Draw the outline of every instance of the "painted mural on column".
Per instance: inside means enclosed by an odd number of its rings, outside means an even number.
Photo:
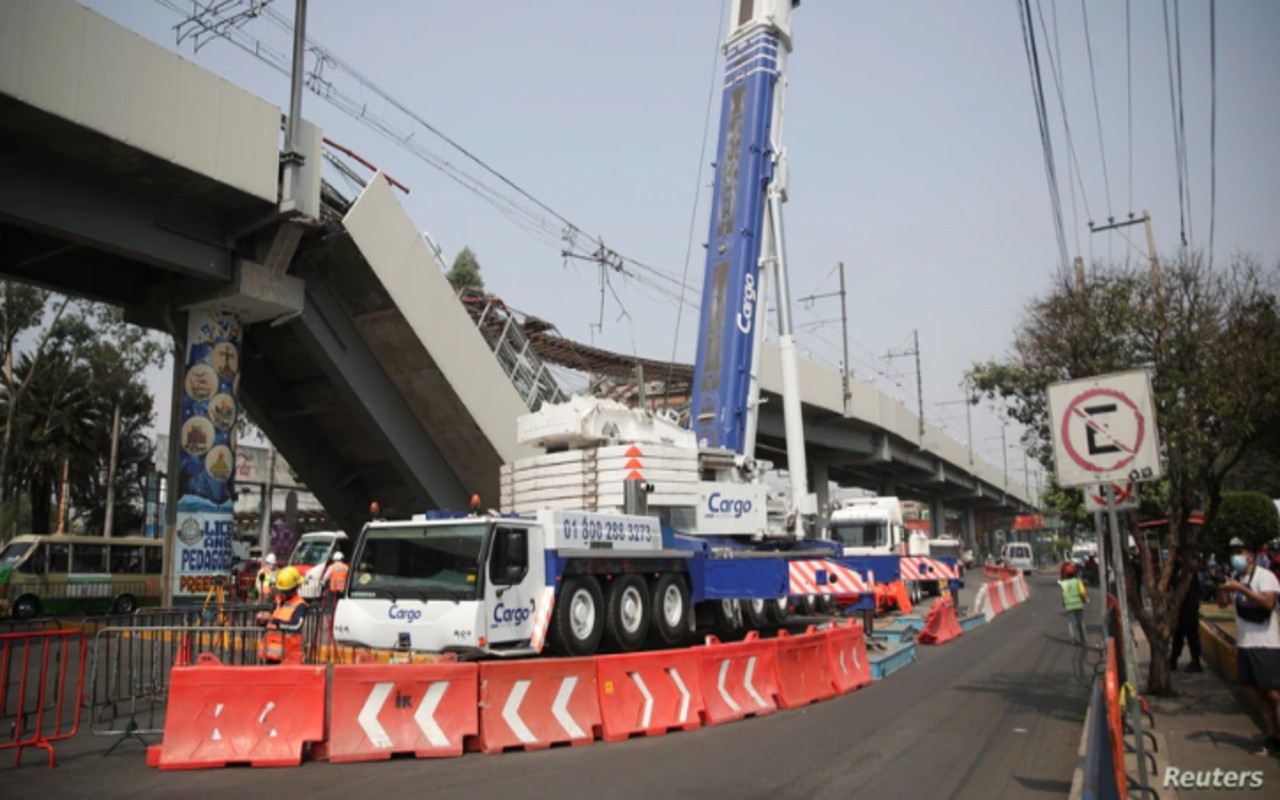
[[[218,310],[195,310],[190,315],[181,407],[181,420],[176,547],[174,562],[174,597],[180,599],[202,598],[213,586],[215,576],[229,574],[232,552],[235,464],[235,424],[238,412],[239,365],[242,333],[238,316]]]

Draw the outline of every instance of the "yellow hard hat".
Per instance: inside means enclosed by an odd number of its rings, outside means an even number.
[[[287,566],[280,571],[276,577],[276,588],[282,591],[289,591],[297,588],[303,580],[301,574],[295,567]]]

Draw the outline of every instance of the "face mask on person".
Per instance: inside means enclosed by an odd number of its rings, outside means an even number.
[[[1237,571],[1242,571],[1246,569],[1248,565],[1248,561],[1247,556],[1241,554],[1231,555],[1230,561],[1232,568]]]

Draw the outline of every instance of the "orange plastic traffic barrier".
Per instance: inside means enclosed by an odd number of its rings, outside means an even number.
[[[304,743],[323,741],[325,728],[326,667],[315,665],[223,666],[212,654],[202,653],[196,666],[174,667],[170,675],[169,700],[162,743],[148,748],[148,764],[164,770],[221,767],[231,764],[250,764],[254,766],[295,766],[301,763]]]
[[[891,589],[895,598],[899,610],[904,614],[911,614],[913,610],[913,606],[911,602],[904,583],[900,580],[891,583]]]
[[[770,714],[777,710],[776,639],[760,639],[756,631],[748,633],[742,642],[722,643],[713,636],[707,636],[707,646],[693,649],[698,656],[700,678],[703,689],[704,721],[709,725],[721,724],[750,716]]]
[[[837,625],[826,631],[827,652],[834,685],[837,692],[843,694],[871,684],[873,679],[867,654],[863,627],[854,620],[848,620],[845,624]]]
[[[1003,580],[993,584],[999,599],[999,605],[1002,611],[1006,611],[1013,607],[1016,603],[1011,592],[1008,591],[1008,583]]]
[[[602,723],[596,684],[596,663],[594,658],[561,658],[553,659],[482,663],[479,668],[480,704],[478,747],[485,753],[497,753],[509,748],[540,749],[563,743],[579,745],[592,743]]]
[[[1108,735],[1120,800],[1126,800],[1128,783],[1125,771],[1125,746],[1123,735],[1122,711],[1120,707],[1120,683],[1115,639],[1108,638],[1106,644],[1106,662],[1103,691],[1106,708]]]
[[[943,598],[936,600],[927,615],[924,627],[916,639],[919,644],[942,644],[960,636],[963,632],[956,616],[954,606],[950,598]]]
[[[826,632],[817,632],[814,626],[809,626],[805,633],[798,635],[789,635],[785,629],[778,632],[776,642],[776,658],[778,682],[778,706],[788,709],[835,697],[837,693],[835,681],[832,673]]]
[[[650,735],[663,734],[670,730],[690,730],[700,727],[704,704],[697,655],[692,649],[601,656],[597,660],[597,686],[602,724],[602,738],[607,741],[617,741],[639,734]]]
[[[439,663],[434,664],[358,665],[337,665],[333,667],[328,742],[313,748],[313,755],[318,759],[339,763],[388,759],[395,753],[410,753],[417,757],[461,756],[465,738],[478,734],[478,664]]]

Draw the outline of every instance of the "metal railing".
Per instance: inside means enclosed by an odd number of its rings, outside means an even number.
[[[503,370],[530,411],[536,411],[545,403],[558,403],[568,399],[545,364],[538,355],[513,314],[500,301],[486,297],[476,321],[478,328]]]

